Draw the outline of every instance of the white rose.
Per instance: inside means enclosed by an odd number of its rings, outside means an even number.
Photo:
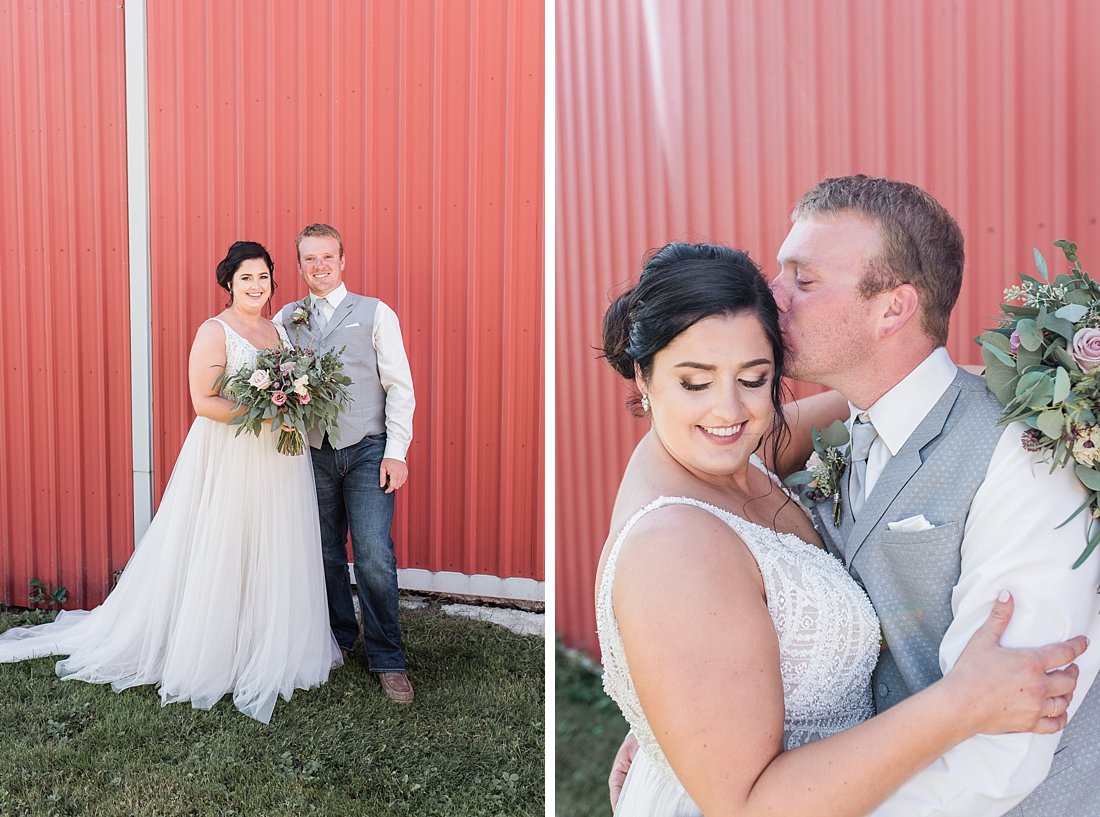
[[[248,382],[250,386],[262,390],[267,389],[271,383],[271,377],[268,371],[263,369],[257,369],[251,376]]]
[[[293,391],[300,396],[305,396],[308,392],[308,385],[309,379],[308,375],[303,375],[293,381]]]

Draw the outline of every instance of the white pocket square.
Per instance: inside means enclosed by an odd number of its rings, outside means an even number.
[[[917,532],[932,529],[934,526],[926,520],[923,514],[918,515],[897,521],[888,523],[888,529],[892,531],[909,532]]]
[[[349,324],[344,326],[343,328],[355,328],[360,326],[360,323],[356,322],[356,323]]]

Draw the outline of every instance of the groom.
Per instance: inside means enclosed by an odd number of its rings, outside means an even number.
[[[390,535],[395,493],[407,480],[406,453],[412,438],[412,418],[415,404],[411,376],[396,314],[378,299],[349,293],[341,278],[345,265],[342,237],[328,224],[311,224],[303,229],[295,241],[299,270],[310,291],[308,324],[300,327],[302,338],[319,351],[343,347],[344,373],[352,379],[350,408],[338,417],[339,436],[333,441],[311,429],[309,439],[317,493],[330,620],[333,634],[346,657],[358,640],[359,628],[353,610],[347,566],[346,543],[350,527],[357,591],[363,623],[364,647],[371,672],[377,675],[385,696],[396,703],[411,703],[415,694],[408,679],[398,612],[398,584],[393,542]],[[298,301],[285,306],[276,319],[289,327]]]
[[[1016,612],[1003,641],[1006,646],[1041,645],[1080,634],[1100,639],[1100,557],[1094,556],[1076,571],[1070,567],[1086,542],[1087,512],[1058,530],[1087,496],[1069,468],[1052,473],[1021,446],[1021,425],[997,426],[1002,408],[979,378],[957,369],[945,350],[949,316],[960,290],[964,241],[955,220],[927,192],[899,181],[855,176],[825,180],[799,200],[792,227],[778,254],[780,270],[772,285],[788,350],[788,376],[833,387],[851,402],[853,460],[842,477],[841,523],[835,526],[830,501],[814,508],[815,523],[826,544],[865,588],[881,620],[886,645],[872,678],[876,709],[882,711],[938,679],[954,663],[1001,589],[1013,591]],[[1080,674],[1067,728],[1060,734],[979,735],[959,745],[907,783],[874,814],[878,817],[995,817],[1008,814],[1059,817],[1100,814],[1100,691],[1088,692],[1100,666],[1100,650],[1092,648],[1079,659]],[[622,768],[625,744],[615,768]]]

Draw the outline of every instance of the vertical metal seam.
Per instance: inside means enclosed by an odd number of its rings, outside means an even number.
[[[150,197],[148,122],[148,88],[146,0],[129,0],[124,10],[126,98],[126,134],[130,311],[130,340],[134,529],[135,545],[151,523],[153,502],[153,415],[151,357],[152,349],[150,281],[151,276],[149,207]]]

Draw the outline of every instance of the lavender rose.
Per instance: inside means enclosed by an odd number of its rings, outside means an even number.
[[[1082,372],[1088,374],[1100,364],[1100,329],[1088,327],[1078,330],[1074,336],[1072,353]]]

